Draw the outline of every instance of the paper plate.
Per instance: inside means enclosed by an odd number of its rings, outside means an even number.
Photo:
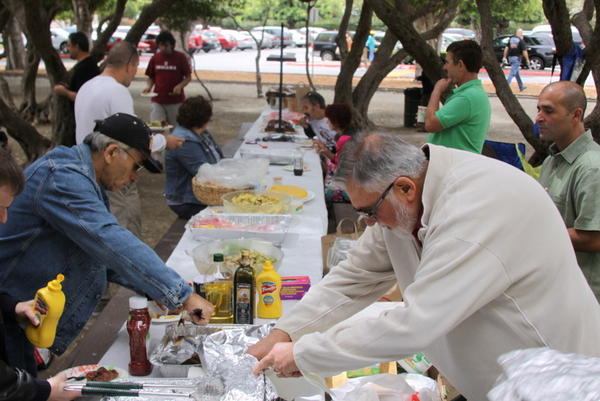
[[[173,126],[174,125],[167,125],[165,126],[149,126],[150,130],[153,132],[162,132],[166,130],[172,130]]]
[[[178,322],[182,314],[161,314],[165,312],[159,308],[154,301],[148,302],[148,309],[151,316],[159,314],[161,315],[157,317],[154,317],[151,319],[152,323],[171,323]]]
[[[139,94],[141,95],[139,96],[144,97],[154,97],[158,95],[157,93],[153,92],[145,93],[143,92]]]
[[[315,193],[313,191],[309,190],[307,190],[308,194],[304,199],[300,199],[304,202],[302,203],[307,203],[314,199],[315,197]]]
[[[70,368],[63,371],[60,373],[64,373],[70,381],[85,382],[85,377],[86,373],[92,372],[97,370],[101,367],[110,370],[115,370],[119,374],[115,379],[130,377],[127,371],[121,368],[110,365],[106,365],[92,364],[90,365],[83,365]]]

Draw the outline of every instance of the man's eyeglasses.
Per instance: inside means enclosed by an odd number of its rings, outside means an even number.
[[[142,162],[137,161],[136,158],[131,155],[130,152],[122,148],[118,148],[124,152],[134,161],[136,168],[133,170],[138,173],[142,171],[144,168],[144,166],[140,163]]]
[[[373,206],[360,208],[355,208],[355,210],[359,215],[359,217],[372,221],[377,221],[377,213],[383,202],[386,197],[391,190],[396,180],[394,180],[383,192],[379,198]]]

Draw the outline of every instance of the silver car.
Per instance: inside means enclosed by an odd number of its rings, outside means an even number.
[[[51,39],[54,49],[64,54],[68,53],[67,44],[69,34],[70,33],[61,28],[50,28],[51,35]]]

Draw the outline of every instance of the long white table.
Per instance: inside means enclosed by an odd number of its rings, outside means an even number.
[[[267,181],[270,185],[275,177],[282,177],[282,184],[300,186],[314,193],[314,199],[304,204],[303,210],[295,215],[281,248],[284,254],[279,273],[283,276],[309,276],[313,286],[322,279],[323,269],[321,251],[321,236],[327,233],[327,212],[325,206],[321,167],[319,157],[312,149],[301,149],[304,153],[304,164],[310,169],[301,176],[294,176],[293,171],[287,171],[283,166],[269,165]],[[297,143],[287,142],[261,142],[269,147],[264,149],[255,144],[246,144],[265,135],[263,131],[268,114],[273,111],[266,108],[246,134],[245,140],[235,156],[239,158],[241,149],[257,153],[264,151],[281,152],[285,154],[291,154],[301,146]],[[186,253],[201,243],[192,238],[190,230],[186,230],[178,244],[165,264],[177,271],[184,279],[191,281],[198,273],[191,257]],[[319,400],[323,398],[323,392],[310,384],[303,378],[296,379],[275,379],[274,383],[280,391],[285,388],[285,395],[292,395],[298,400],[302,399]],[[107,364],[126,368],[129,360],[128,336],[124,325],[119,332],[116,340],[100,361],[101,364]],[[153,349],[164,334],[164,325],[155,324],[151,327],[149,350]],[[288,313],[298,301],[283,301],[284,314]],[[262,319],[254,319],[257,324],[269,321]],[[153,371],[152,376],[157,376],[159,372]],[[306,138],[302,133],[297,138]]]

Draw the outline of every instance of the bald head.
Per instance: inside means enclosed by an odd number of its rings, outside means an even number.
[[[582,112],[581,119],[583,120],[587,103],[586,97],[582,87],[575,82],[567,81],[558,81],[550,84],[545,87],[539,95],[546,93],[554,95],[557,102],[567,109],[569,112],[573,112],[576,108],[581,108]]]
[[[523,37],[523,33],[522,29],[518,28],[520,29],[517,29],[515,34],[517,37],[521,37],[521,38]]]
[[[113,46],[110,50],[107,57],[107,65],[115,68],[119,68],[139,59],[136,47],[129,42],[123,40]]]

